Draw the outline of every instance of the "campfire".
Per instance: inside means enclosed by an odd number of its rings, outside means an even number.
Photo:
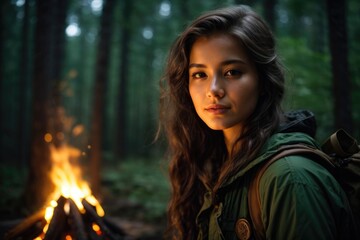
[[[51,179],[55,187],[55,191],[49,196],[49,200],[47,205],[37,213],[31,216],[23,221],[9,232],[4,238],[7,239],[62,240],[93,240],[102,239],[106,240],[121,239],[126,239],[122,230],[115,224],[105,217],[105,213],[99,202],[92,194],[89,185],[81,177],[81,168],[73,163],[73,159],[79,158],[81,152],[77,149],[68,146],[64,146],[57,148],[50,144],[51,156],[53,165],[50,173]]]

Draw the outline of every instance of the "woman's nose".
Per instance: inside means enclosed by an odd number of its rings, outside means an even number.
[[[209,88],[207,92],[207,96],[210,97],[222,98],[225,94],[225,90],[224,89],[222,79],[216,76],[212,78],[210,82]]]

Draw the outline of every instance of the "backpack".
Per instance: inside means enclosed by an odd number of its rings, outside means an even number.
[[[293,155],[298,155],[306,157],[319,163],[328,169],[336,178],[344,190],[348,198],[353,214],[356,225],[360,227],[360,147],[355,139],[348,134],[344,130],[340,129],[329,137],[327,141],[321,146],[321,150],[303,144],[287,145],[280,148],[279,151],[257,170],[254,177],[249,186],[248,201],[250,216],[253,224],[255,239],[265,239],[265,232],[262,221],[261,216],[259,188],[260,179],[267,168],[268,167],[277,160],[286,156]]]

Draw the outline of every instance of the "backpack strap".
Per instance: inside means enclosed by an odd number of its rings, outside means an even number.
[[[251,219],[253,223],[254,235],[256,240],[266,239],[266,235],[264,227],[261,216],[261,206],[259,190],[259,186],[261,178],[264,173],[269,166],[276,161],[287,156],[294,155],[299,155],[307,157],[312,159],[324,166],[328,169],[332,171],[334,165],[326,154],[320,150],[303,144],[295,144],[293,145],[286,145],[279,148],[278,152],[267,160],[255,173],[253,179],[250,183],[248,193],[248,206]]]

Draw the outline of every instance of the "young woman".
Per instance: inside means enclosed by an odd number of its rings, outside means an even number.
[[[172,194],[168,211],[169,224],[166,237],[172,239],[254,239],[252,224],[248,209],[247,194],[249,184],[257,167],[276,151],[281,145],[299,143],[316,146],[312,137],[315,131],[311,116],[306,112],[286,118],[281,109],[281,103],[284,93],[284,75],[275,48],[274,36],[261,18],[247,7],[238,6],[213,11],[200,16],[178,37],[170,52],[165,73],[162,83],[161,108],[161,120],[169,142],[170,164],[170,178],[172,186]],[[259,187],[261,204],[261,215],[267,239],[285,240],[292,239],[352,239],[351,235],[354,231],[351,221],[351,213],[345,194],[331,174],[314,161],[298,156],[290,156],[279,160],[269,167],[261,179]],[[245,229],[238,229],[240,223],[245,223]]]

